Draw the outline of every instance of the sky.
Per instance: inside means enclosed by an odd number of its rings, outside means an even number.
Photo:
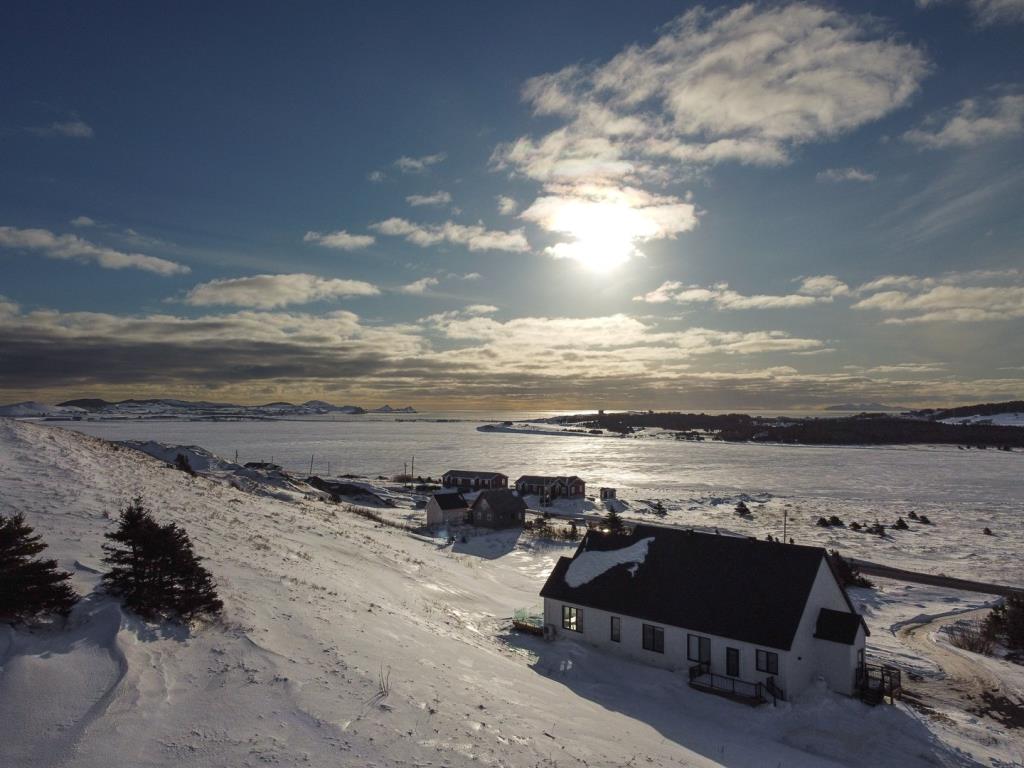
[[[0,21],[0,402],[160,396],[253,403],[281,400],[451,408],[797,409],[852,401],[927,406],[1024,397],[1024,0],[887,0],[883,2],[711,4],[672,2],[384,2],[366,3],[7,3]]]

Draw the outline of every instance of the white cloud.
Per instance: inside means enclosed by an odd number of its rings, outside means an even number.
[[[411,174],[416,174],[423,173],[431,167],[444,161],[447,156],[445,152],[418,157],[403,156],[394,162],[395,167],[399,169],[402,173]]]
[[[980,25],[985,26],[1001,23],[1007,23],[1024,22],[1024,0],[965,0],[967,5],[975,16]],[[922,8],[936,6],[950,0],[917,0],[917,5]]]
[[[166,276],[190,272],[188,267],[169,260],[136,253],[128,253],[97,245],[71,234],[58,235],[43,229],[21,229],[5,226],[0,228],[0,246],[15,249],[37,251],[47,258],[79,261],[85,263],[94,263],[105,269],[134,268]]]
[[[526,136],[497,148],[492,159],[495,168],[514,170],[541,181],[660,176],[666,159],[688,166],[728,161],[766,165],[786,163],[793,145],[832,138],[877,119],[906,104],[930,68],[923,52],[886,34],[872,17],[855,17],[836,10],[799,3],[778,7],[746,5],[727,11],[692,10],[669,24],[653,45],[632,45],[606,63],[595,67],[576,65],[526,81],[522,96],[536,114],[563,117],[565,124],[537,141]]]
[[[83,215],[72,219],[69,223],[76,227],[92,227],[96,225],[96,221],[91,218]]]
[[[407,202],[413,207],[424,206],[443,206],[452,203],[452,196],[447,191],[438,191],[429,195],[411,195],[406,197]]]
[[[422,295],[431,287],[438,285],[439,281],[437,278],[429,277],[425,277],[405,285],[400,288],[400,292],[413,295]]]
[[[55,136],[73,138],[94,138],[94,129],[79,118],[75,118],[70,120],[54,122],[47,126],[30,128],[29,131],[39,136]]]
[[[877,180],[877,174],[852,167],[846,167],[844,168],[830,168],[819,172],[816,176],[817,180],[837,183],[850,181],[857,182],[871,182]]]
[[[474,281],[479,280],[483,277],[480,273],[476,272],[470,272],[472,273],[467,273],[461,276],[461,279],[468,281]]]
[[[185,297],[185,302],[194,306],[227,305],[265,309],[271,309],[293,304],[302,304],[320,300],[346,297],[378,295],[381,291],[372,284],[358,280],[330,279],[302,273],[297,274],[259,275],[245,277],[214,280],[194,286]]]
[[[374,170],[367,174],[367,179],[374,183],[381,183],[386,179],[386,175],[382,171],[378,170]]]
[[[925,149],[938,149],[957,146],[970,146],[1024,134],[1024,94],[1005,94],[992,98],[962,100],[952,113],[932,116],[919,127],[908,131],[902,135],[904,139]]]
[[[343,250],[358,250],[374,244],[375,238],[370,235],[357,235],[351,234],[344,230],[340,230],[332,233],[321,233],[309,230],[304,236],[302,241],[319,244],[325,247]]]
[[[530,248],[522,229],[507,231],[487,230],[482,224],[472,225],[463,225],[449,221],[439,225],[429,225],[417,224],[401,218],[394,217],[371,225],[372,229],[382,235],[403,237],[408,241],[421,247],[428,247],[444,242],[466,246],[471,251],[495,250],[513,252],[526,252]]]
[[[811,292],[817,291],[816,295],[807,295],[806,287],[809,285],[806,279],[801,293],[784,295],[743,295],[729,288],[728,283],[719,283],[707,288],[694,285],[687,286],[677,281],[667,281],[651,292],[634,297],[634,301],[653,303],[673,302],[681,305],[710,304],[721,310],[735,310],[793,308],[832,302],[833,293],[821,294],[825,287],[825,283],[819,282],[827,278],[809,278]],[[829,290],[836,290],[838,286],[828,283]]]
[[[500,214],[505,215],[513,215],[518,211],[519,205],[515,199],[511,197],[503,195],[496,196],[497,208]]]
[[[937,322],[967,323],[989,321],[1002,321],[1024,317],[1024,272],[1012,269],[950,273],[937,277],[920,277],[901,275],[884,276],[859,287],[857,293],[866,296],[852,305],[854,309],[879,311],[886,315],[885,324],[907,324]]]
[[[801,278],[801,283],[798,293],[814,296],[833,297],[847,295],[850,291],[849,286],[834,275],[821,275]]]

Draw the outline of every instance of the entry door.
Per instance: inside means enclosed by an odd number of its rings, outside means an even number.
[[[730,647],[726,649],[726,675],[732,677],[739,677],[740,657],[740,653],[738,649]]]

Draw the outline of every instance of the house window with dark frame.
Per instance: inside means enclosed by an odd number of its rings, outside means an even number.
[[[617,643],[621,641],[621,618],[617,616],[610,616],[610,640]]]
[[[728,647],[726,649],[726,675],[730,677],[739,677],[740,673],[740,653],[739,649]]]
[[[710,638],[691,634],[687,634],[687,656],[688,660],[696,662],[709,663],[711,658],[710,643]]]
[[[758,649],[756,652],[756,667],[758,671],[768,673],[774,675],[778,675],[778,654],[774,652],[770,652]]]
[[[643,649],[659,653],[664,653],[664,629],[653,625],[643,624]]]
[[[563,605],[562,614],[562,627],[567,630],[580,632],[579,617],[579,609],[573,606]]]

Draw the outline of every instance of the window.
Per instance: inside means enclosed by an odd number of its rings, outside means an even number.
[[[564,629],[580,632],[579,619],[579,612],[577,608],[571,606],[563,605],[562,616],[562,625]]]
[[[653,625],[643,624],[643,649],[659,653],[664,653],[664,629]]]
[[[765,672],[775,675],[778,675],[778,654],[758,649],[756,652],[756,667],[758,671]]]
[[[740,653],[738,649],[734,648],[726,648],[726,675],[732,677],[739,677],[740,657]]]
[[[620,642],[621,638],[621,619],[617,616],[612,616],[610,619],[610,640],[613,642]]]
[[[710,663],[710,638],[689,634],[687,635],[687,656],[690,661]]]

